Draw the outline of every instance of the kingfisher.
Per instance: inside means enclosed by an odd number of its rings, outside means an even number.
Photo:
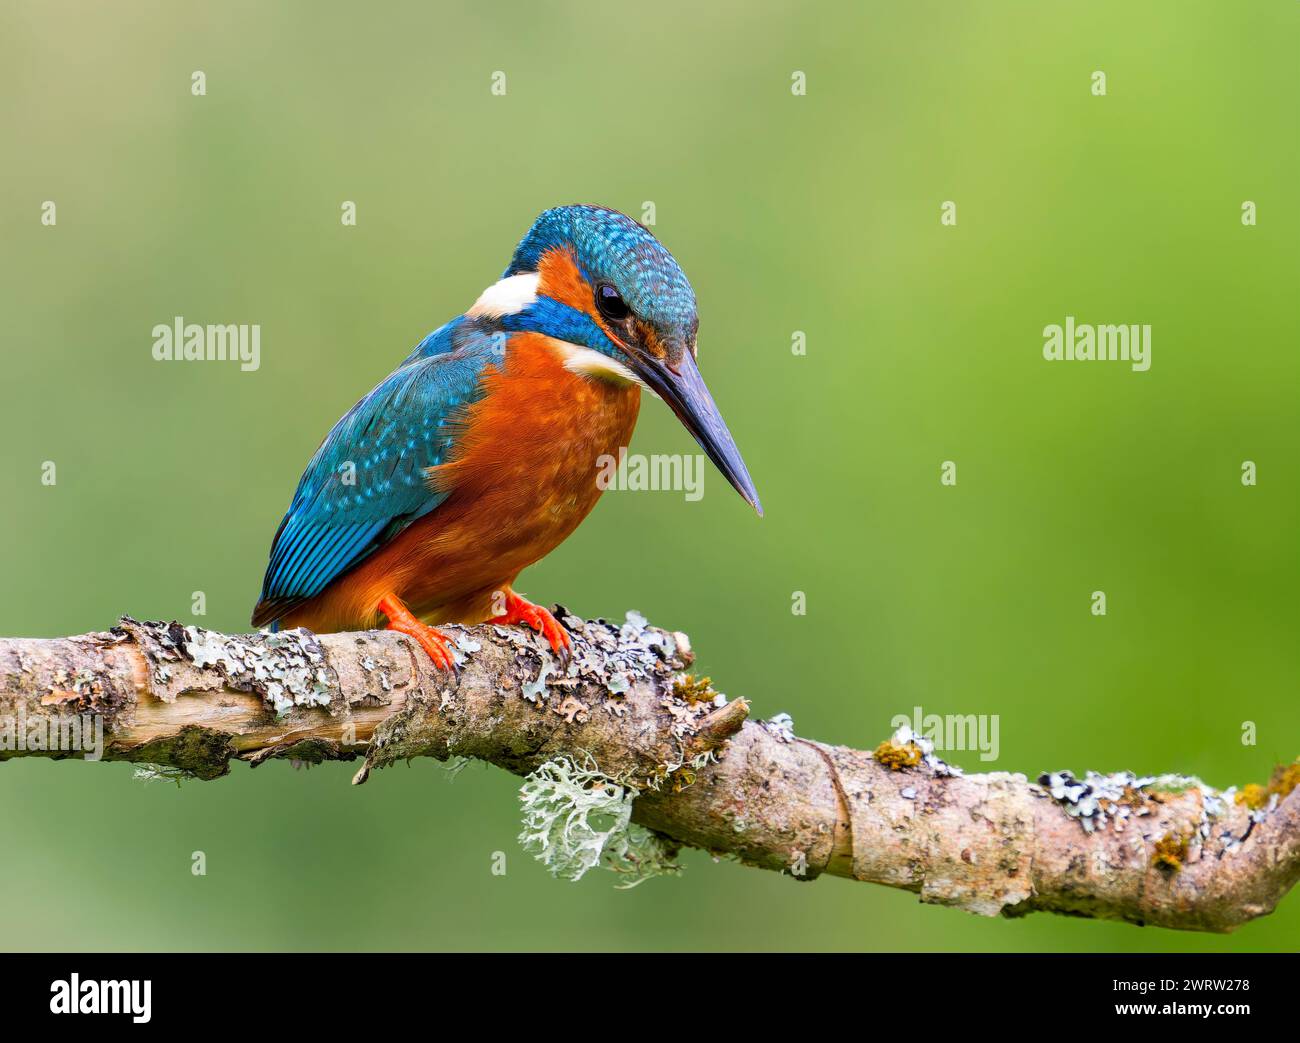
[[[566,656],[572,640],[551,612],[514,591],[517,576],[564,541],[593,508],[603,490],[599,463],[629,445],[644,388],[665,402],[742,497],[762,516],[755,485],[698,369],[696,294],[676,260],[648,229],[620,212],[594,205],[569,205],[543,211],[520,241],[503,275],[465,312],[426,336],[399,366],[337,421],[308,463],[274,539],[253,626],[305,627],[316,632],[386,628],[411,636],[439,668],[455,670],[451,639],[437,624],[523,624],[541,633],[555,653]]]

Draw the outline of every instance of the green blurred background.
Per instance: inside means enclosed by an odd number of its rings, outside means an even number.
[[[788,710],[803,736],[874,746],[896,712],[1000,714],[1000,770],[1177,769],[1222,786],[1256,780],[1299,752],[1297,617],[1300,409],[1296,292],[1300,4],[1065,3],[727,4],[274,4],[4,4],[0,30],[2,470],[0,634],[53,636],[107,627],[121,612],[245,629],[273,533],[306,459],[337,416],[497,276],[536,213],[558,203],[597,201],[633,214],[654,201],[657,233],[688,271],[700,299],[702,367],[750,465],[768,513],[760,522],[712,470],[698,504],[675,493],[611,493],[574,537],[525,576],[521,589],[591,616],[638,608],[659,624],[690,632],[706,672],[765,716]],[[7,948],[1224,950],[1295,948],[1300,899],[1225,939],[1038,915],[1008,923],[920,905],[913,895],[828,878],[809,884],[687,853],[687,873],[622,893],[604,871],[573,885],[555,881],[517,847],[516,779],[476,764],[451,783],[435,761],[395,768],[354,789],[349,766],[237,768],[219,783],[143,784],[125,766],[23,761],[0,765],[0,881]],[[193,322],[262,324],[262,368],[153,362],[151,327],[178,314]],[[1152,324],[1153,368],[1042,361],[1042,327],[1071,314],[1083,322]],[[666,409],[647,401],[634,451],[694,450]],[[940,461],[958,462],[958,486],[940,486]],[[340,225],[341,201],[357,201],[358,227]],[[1259,486],[1241,486],[1242,460],[1257,461]],[[942,201],[958,203],[957,227],[940,225]],[[1258,204],[1258,227],[1240,224],[1242,201]],[[40,225],[42,201],[57,202],[57,226]],[[1091,95],[1092,71],[1107,72],[1108,96]],[[1105,619],[1088,610],[1096,589],[1110,598]],[[191,96],[192,71],[207,73],[207,97]],[[44,460],[57,463],[58,486],[40,484]],[[807,356],[791,354],[792,331],[807,332]],[[190,875],[194,850],[207,853],[207,876]],[[807,96],[791,95],[793,71],[807,73]],[[807,592],[807,616],[791,614],[794,590]],[[489,871],[496,850],[508,852],[504,878]],[[189,615],[199,589],[209,614]]]

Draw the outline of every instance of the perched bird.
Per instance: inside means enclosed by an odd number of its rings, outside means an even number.
[[[253,623],[325,631],[370,629],[380,622],[415,639],[439,667],[455,666],[448,638],[436,623],[523,623],[541,632],[559,654],[568,651],[570,637],[546,609],[528,602],[512,589],[517,576],[568,537],[594,506],[602,491],[598,459],[629,445],[644,387],[666,402],[734,487],[761,514],[761,506],[744,462],[696,366],[696,296],[677,262],[646,228],[614,210],[579,204],[542,212],[519,244],[501,279],[486,289],[468,311],[425,337],[403,363],[337,421],[308,464],[275,537]]]

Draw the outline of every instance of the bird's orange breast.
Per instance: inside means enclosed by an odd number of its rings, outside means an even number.
[[[511,338],[503,367],[485,373],[483,395],[463,415],[455,458],[427,473],[432,487],[450,494],[439,506],[291,616],[285,622],[318,630],[364,627],[375,623],[378,599],[394,593],[429,621],[479,622],[491,615],[492,595],[566,539],[600,499],[601,456],[614,456],[629,443],[640,406],[639,386],[583,375],[564,368],[566,345],[543,335],[523,332]]]

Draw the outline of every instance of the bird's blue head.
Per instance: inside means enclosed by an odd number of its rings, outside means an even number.
[[[614,333],[621,333],[623,320],[643,326],[643,334],[659,339],[666,351],[673,354],[686,350],[694,352],[698,320],[695,295],[687,277],[671,254],[646,228],[617,211],[588,205],[553,208],[540,216],[518,246],[504,276],[539,272],[550,286],[538,286],[541,294],[549,288],[565,294],[567,271],[558,271],[565,259],[571,261],[589,293],[580,301],[563,301],[590,313],[593,304],[598,317],[615,325]]]
[[[518,245],[501,281],[487,290],[469,314],[491,316],[508,329],[539,331],[573,348],[567,366],[596,380],[636,380],[665,401],[735,488],[761,514],[761,505],[743,460],[696,366],[698,320],[694,290],[674,257],[646,228],[619,212],[590,204],[551,208],[540,215]]]

